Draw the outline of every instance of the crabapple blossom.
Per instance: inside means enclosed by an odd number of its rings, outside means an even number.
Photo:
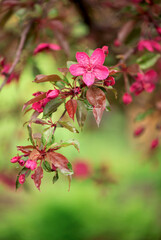
[[[78,62],[78,64],[74,64],[70,66],[69,70],[72,75],[74,76],[78,76],[83,75],[83,79],[84,83],[88,86],[90,86],[94,83],[95,79],[95,78],[99,80],[103,80],[107,78],[109,74],[109,71],[107,67],[103,66],[103,64],[105,60],[105,55],[103,50],[99,48],[97,48],[92,54],[90,58],[85,52],[77,52],[76,54],[76,58]]]
[[[147,92],[151,92],[155,89],[155,85],[157,82],[158,75],[157,74],[154,70],[149,70],[145,73],[138,73],[136,79],[135,77],[136,81],[137,82],[135,82],[131,85],[130,90],[132,92],[136,95],[138,95],[143,91],[145,90]]]
[[[26,162],[26,163],[25,167],[31,169],[33,171],[35,168],[36,170],[37,164],[35,161],[28,159]]]
[[[153,40],[140,40],[137,47],[138,47],[138,51],[144,51],[142,50],[146,49],[151,52],[155,51],[155,50],[159,52],[161,51],[161,46],[157,41]]]

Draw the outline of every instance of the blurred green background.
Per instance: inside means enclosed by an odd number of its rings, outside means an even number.
[[[116,184],[109,183],[103,184],[98,184],[90,178],[85,180],[73,179],[71,185],[71,189],[68,193],[68,181],[64,176],[60,175],[59,181],[53,185],[51,174],[46,173],[43,178],[40,193],[34,186],[33,180],[29,179],[23,188],[17,192],[12,188],[4,184],[0,184],[0,240],[27,240],[31,239],[38,240],[50,239],[59,240],[84,240],[88,239],[111,240],[157,240],[161,239],[161,210],[160,206],[161,194],[161,169],[160,164],[156,165],[155,157],[151,157],[150,161],[142,161],[143,155],[137,151],[132,146],[127,129],[127,119],[124,113],[119,108],[114,107],[111,112],[105,113],[99,129],[98,130],[93,119],[92,113],[90,113],[84,131],[79,134],[73,134],[63,129],[56,130],[56,140],[67,140],[72,138],[77,139],[80,143],[80,154],[72,146],[61,151],[72,163],[76,159],[86,159],[94,168],[98,168],[102,163],[108,165],[110,173],[116,180]],[[17,166],[10,163],[10,159],[16,154],[16,145],[26,145],[27,130],[22,124],[29,118],[30,112],[25,117],[21,111],[23,103],[31,98],[32,93],[41,90],[45,90],[49,88],[49,84],[39,84],[32,83],[34,78],[33,71],[33,63],[30,59],[25,69],[18,84],[13,83],[5,87],[1,93],[0,110],[0,165],[1,173],[5,173],[14,176],[19,169]],[[34,61],[43,74],[59,73],[58,72],[56,63],[50,55],[40,54]],[[159,160],[161,154],[158,150],[157,155]]]

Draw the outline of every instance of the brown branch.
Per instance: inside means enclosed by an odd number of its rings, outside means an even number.
[[[12,73],[20,59],[21,53],[23,49],[27,36],[28,33],[31,27],[32,22],[30,21],[26,26],[23,31],[21,35],[20,41],[16,52],[14,60],[8,72],[9,73],[4,74],[6,75],[5,78],[0,87],[0,92],[4,86],[7,82],[8,79]]]

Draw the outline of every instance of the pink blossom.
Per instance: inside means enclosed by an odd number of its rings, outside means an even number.
[[[141,126],[142,127],[138,127],[137,130],[136,128],[133,134],[136,138],[137,137],[139,136],[144,132],[145,128]]]
[[[41,100],[32,104],[32,108],[40,113],[43,112],[43,109],[45,106],[50,100],[51,99],[45,98]],[[43,93],[44,92],[37,92],[33,94],[35,97],[36,97]]]
[[[21,159],[17,162],[22,166],[24,166],[25,162],[23,159]]]
[[[153,139],[150,146],[151,150],[152,150],[158,147],[159,143],[159,139],[157,138],[155,139]]]
[[[102,49],[106,57],[108,55],[109,51],[108,50],[108,46],[103,46]]]
[[[113,86],[115,84],[115,80],[114,77],[110,76],[104,81],[104,85],[107,86]]]
[[[157,82],[158,74],[153,70],[148,70],[147,72],[142,74],[143,73],[138,73],[136,78],[136,82],[135,82],[131,85],[130,90],[132,92],[136,95],[138,95],[143,91],[145,90],[147,92],[151,92],[155,89],[155,85]]]
[[[78,64],[74,64],[70,66],[69,70],[72,75],[77,76],[83,75],[83,80],[86,85],[89,86],[93,84],[95,80],[95,78],[99,80],[103,80],[107,78],[109,74],[109,71],[107,67],[103,66],[103,64],[105,60],[105,55],[102,49],[98,48],[92,53],[91,57],[90,57],[84,52],[77,52],[76,54],[76,58],[78,62]]]
[[[26,162],[26,163],[25,167],[31,169],[33,171],[35,168],[36,170],[37,164],[35,161],[28,159]]]
[[[117,38],[114,42],[114,46],[117,47],[121,46],[121,43]]]
[[[128,93],[124,93],[123,97],[122,98],[124,104],[127,105],[131,103],[132,102],[132,98],[130,94]]]
[[[25,174],[21,174],[19,177],[19,183],[22,184],[25,182]]]
[[[11,163],[15,163],[19,161],[21,157],[20,156],[17,156],[13,157],[10,161]]]
[[[36,54],[45,50],[51,50],[49,49],[56,51],[60,50],[61,48],[59,45],[55,44],[44,43],[40,43],[34,50],[34,55],[36,55]]]
[[[157,41],[153,40],[140,40],[138,44],[138,51],[144,51],[142,50],[146,49],[151,52],[155,51],[155,50],[160,52],[161,50],[161,46]]]
[[[161,36],[161,27],[157,27],[156,29],[159,35],[160,34]]]
[[[5,64],[5,60],[3,58],[0,63],[1,67],[2,65],[1,75],[6,76],[8,73],[10,69],[11,65],[9,64]],[[8,78],[7,83],[8,85],[14,78],[17,82],[19,79],[19,74],[14,72],[12,72]]]
[[[56,89],[54,90],[49,90],[46,94],[47,99],[51,99],[50,100],[58,97],[58,96],[60,92],[60,91]]]
[[[75,162],[74,166],[73,164],[74,175],[76,178],[85,179],[89,177],[90,177],[91,173],[91,168],[90,166],[87,162],[83,161],[79,161]]]

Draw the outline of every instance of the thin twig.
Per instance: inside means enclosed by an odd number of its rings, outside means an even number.
[[[6,76],[3,82],[0,87],[0,92],[4,86],[7,82],[8,78],[9,78],[13,71],[20,59],[21,53],[23,49],[26,39],[28,33],[31,27],[31,22],[30,20],[29,24],[27,24],[23,31],[21,35],[20,41],[16,52],[14,60],[8,72],[8,73],[5,74]]]

